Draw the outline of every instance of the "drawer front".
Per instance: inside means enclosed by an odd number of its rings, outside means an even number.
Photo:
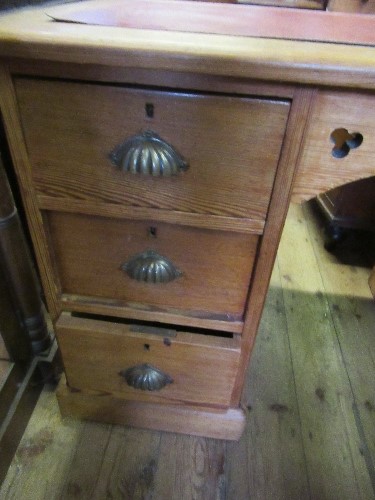
[[[373,138],[375,134],[375,96],[370,94],[356,95],[349,92],[329,92],[321,91],[316,94],[307,130],[293,191],[295,201],[311,198],[325,191],[363,177],[375,175],[375,159]],[[363,141],[356,141],[356,134],[361,134],[357,137]],[[335,142],[330,138],[333,133]]]
[[[228,321],[238,319],[242,317],[259,237],[253,235],[196,229],[161,223],[157,224],[145,221],[132,221],[63,213],[49,212],[46,216],[47,229],[63,294],[67,294],[116,299],[139,309],[150,305],[166,311],[170,308],[208,318],[217,316]],[[159,279],[158,272],[166,274]]]
[[[267,211],[289,110],[289,102],[226,96],[154,91],[101,85],[16,79],[15,84],[21,119],[34,178],[41,205],[51,198],[68,198],[88,204],[109,204],[184,212],[264,219]],[[109,158],[110,153],[116,151],[121,164],[131,169],[140,157],[140,151],[150,151],[149,141],[138,138],[147,130],[158,136],[184,158],[189,168],[177,169],[178,173],[169,177],[129,173],[114,165]],[[119,153],[117,147],[133,137],[140,139],[135,153],[125,161],[123,150]],[[163,163],[158,156],[157,164]]]
[[[56,326],[59,345],[63,356],[67,380],[70,387],[78,389],[89,389],[114,393],[129,399],[159,402],[210,404],[224,406],[229,406],[239,361],[240,350],[236,339],[214,337],[198,334],[166,331],[165,335],[148,334],[140,332],[141,326],[134,331],[132,326],[123,325],[88,319],[75,318],[65,313],[59,319]]]

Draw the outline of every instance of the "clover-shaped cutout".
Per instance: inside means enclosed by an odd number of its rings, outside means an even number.
[[[357,132],[349,133],[347,129],[343,128],[338,128],[333,131],[330,136],[330,140],[335,144],[332,150],[332,156],[336,158],[342,158],[346,157],[349,153],[351,149],[355,149],[361,145],[363,141],[363,135]]]

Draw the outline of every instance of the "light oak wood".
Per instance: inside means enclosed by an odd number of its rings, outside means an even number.
[[[43,210],[84,214],[93,215],[99,215],[114,218],[130,218],[134,220],[143,220],[148,219],[154,221],[170,223],[181,225],[208,229],[223,230],[229,230],[233,232],[256,234],[261,235],[264,229],[265,221],[260,219],[240,218],[173,211],[140,207],[130,207],[117,204],[118,205],[97,201],[85,201],[83,205],[82,201],[69,199],[69,203],[67,203],[66,198],[58,198],[49,196],[39,195],[37,199],[39,207]]]
[[[242,339],[240,368],[238,372],[236,386],[232,400],[234,405],[238,404],[241,398],[245,375],[256,336],[257,330],[259,324],[277,250],[291,195],[296,166],[298,162],[300,151],[299,145],[303,139],[305,131],[305,125],[310,112],[312,96],[312,92],[307,89],[300,89],[295,93],[282,150],[272,198],[264,234],[261,243],[255,271],[250,290],[249,298],[245,315],[245,320]]]
[[[204,313],[196,311],[182,311],[169,308],[164,311],[157,307],[147,306],[143,303],[141,308],[135,308],[123,301],[110,299],[101,299],[97,298],[64,294],[61,298],[61,304],[64,310],[75,312],[80,312],[92,314],[100,314],[104,316],[112,316],[137,320],[148,322],[158,322],[166,324],[171,324],[194,327],[241,334],[243,329],[243,321],[231,321],[224,315],[208,315]]]
[[[63,313],[56,325],[56,330],[63,357],[68,385],[73,389],[89,389],[104,393],[110,393],[117,397],[138,401],[153,402],[164,404],[200,404],[206,406],[228,407],[229,405],[239,358],[239,345],[237,340],[175,331],[173,336],[168,334],[168,330],[164,328],[164,333],[156,334],[147,333],[146,326],[138,332],[135,327],[95,320],[75,318]],[[136,389],[128,385],[120,372],[143,364],[149,364],[171,377],[174,381],[159,390],[152,391]]]
[[[144,221],[117,220],[51,212],[48,215],[48,229],[63,294],[71,294],[92,297],[95,303],[95,297],[124,301],[127,306],[142,310],[142,304],[154,306],[165,313],[169,307],[181,311],[185,316],[189,310],[197,316],[215,319],[226,319],[231,322],[241,320],[247,296],[248,287],[257,249],[258,237],[236,233],[217,232]],[[120,267],[131,259],[147,250],[151,250],[168,259],[183,275],[168,283],[144,283],[131,278]],[[152,235],[150,227],[156,233]]]
[[[293,201],[299,201],[309,199],[320,193],[328,190],[347,182],[353,181],[361,177],[369,177],[375,175],[375,162],[372,138],[375,131],[375,113],[374,109],[375,97],[371,94],[358,94],[341,92],[319,91],[315,93],[314,102],[305,139],[302,145],[302,153],[293,190]],[[343,127],[350,133],[360,133],[363,137],[363,142],[357,149],[351,149],[348,155],[343,158],[334,158],[331,153],[334,145],[330,139],[332,132]]]
[[[266,214],[289,109],[289,103],[253,99],[165,92],[72,83],[16,79],[16,92],[34,180],[38,194],[80,201],[84,207],[85,201],[225,216],[246,217],[263,221]],[[109,155],[118,145],[145,130],[152,130],[181,154],[189,164],[189,169],[179,175],[168,178],[128,174],[111,164]],[[145,110],[146,103],[154,105],[154,118],[148,117]]]
[[[191,326],[216,321],[223,325],[228,313],[238,333],[244,319],[243,334],[236,345],[235,361],[224,362],[218,373],[232,367],[225,377],[230,381],[214,401],[198,399],[204,410],[184,432],[206,433],[209,426],[215,427],[214,405],[230,405],[229,411],[238,416],[245,371],[252,349],[299,159],[303,158],[315,121],[316,103],[338,93],[346,98],[351,92],[338,92],[337,87],[355,87],[355,104],[365,96],[371,104],[370,93],[358,94],[358,89],[374,89],[374,46],[356,47],[343,43],[335,45],[244,37],[237,28],[247,23],[245,17],[231,26],[234,36],[171,32],[156,30],[84,26],[49,22],[38,9],[0,18],[0,53],[9,60],[17,56],[30,61],[23,68],[20,60],[2,81],[6,98],[1,100],[13,155],[17,158],[19,145],[22,159],[15,161],[26,204],[43,276],[54,298],[53,318],[63,307],[96,314],[117,314],[146,320],[156,307],[155,320],[164,321],[181,311],[184,323],[191,313]],[[120,283],[93,261],[93,254],[105,269],[122,248],[130,251],[134,242],[149,240],[134,235],[152,225],[164,229],[174,242],[172,249],[194,268],[196,264],[208,268],[195,281],[197,293],[192,295],[189,287],[172,294],[165,305],[163,296],[146,297],[122,294]],[[169,179],[168,189],[155,189],[156,179],[147,188],[110,177],[103,158],[123,137],[109,127],[114,123],[132,133],[132,121],[141,129],[158,122],[158,113],[164,114],[156,132],[173,142],[183,155],[203,153],[201,170],[191,169],[178,179]],[[124,423],[123,402],[116,392],[105,400],[96,391],[103,374],[95,364],[96,381],[86,374],[90,389],[65,394],[66,407],[76,415],[90,414]],[[108,368],[111,356],[118,356],[110,321],[106,321],[98,341],[94,332],[70,333],[67,362],[74,360],[67,373],[77,369],[75,389],[81,389],[80,354],[75,339],[88,340],[90,359],[103,355],[100,360]],[[216,351],[218,361],[224,348],[209,334],[197,357],[203,366],[206,353]],[[238,19],[241,9],[249,15],[255,8],[226,5],[219,23]],[[220,418],[218,429],[210,429],[210,436],[238,435],[239,427]],[[154,420],[147,403],[147,425],[168,430],[166,405]],[[358,435],[352,435],[349,445],[359,478],[367,474],[356,447]],[[225,272],[216,277],[210,265],[225,258],[233,271],[227,288]],[[310,162],[302,186],[307,191],[320,190],[309,178],[316,166]],[[371,152],[367,151],[365,160],[358,166],[355,177],[367,176]],[[343,421],[349,430],[355,423],[344,398]],[[196,409],[183,406],[192,399],[184,393],[177,403],[186,410],[187,422]],[[199,172],[185,193],[177,181],[189,179],[190,172]],[[155,106],[156,116],[145,118],[144,107],[151,100]],[[134,339],[127,334],[122,338],[124,355]],[[42,72],[29,69],[34,58],[42,62]],[[205,399],[216,382],[212,373],[204,393]],[[350,488],[351,498],[356,489],[364,496],[368,491],[368,486]],[[317,164],[325,179],[330,175],[323,162]],[[69,65],[68,77],[77,81],[63,81],[65,64]],[[348,175],[341,171],[334,182],[346,181]],[[131,242],[122,239],[121,228],[125,226]],[[205,177],[208,172],[224,171],[226,175]],[[373,25],[371,16],[355,25]],[[342,114],[354,120],[355,107]],[[215,10],[216,20],[222,6],[199,7]],[[356,17],[344,15],[351,28]],[[360,148],[349,154],[365,151],[366,139]],[[83,60],[88,69],[76,69]],[[319,491],[333,492],[326,484]],[[231,320],[221,329],[230,331]],[[228,430],[223,434],[224,421],[228,422]],[[131,118],[122,110],[125,103]],[[107,336],[112,346],[106,351]],[[314,13],[314,19],[326,13]],[[204,260],[215,249],[210,260]],[[15,81],[17,94],[12,94]],[[58,72],[57,63],[64,62]],[[356,35],[365,34],[357,28]],[[53,61],[49,71],[47,61]]]
[[[118,67],[102,65],[65,63],[39,60],[31,62],[27,59],[21,58],[17,59],[7,59],[8,66],[12,74],[22,74],[30,76],[60,78],[62,73],[65,80],[93,81],[107,83],[124,83],[155,87],[170,88],[193,91],[214,92],[218,93],[246,95],[274,98],[276,96],[286,99],[292,99],[294,86],[290,84],[271,83],[265,81],[251,80],[242,76],[236,78],[225,76],[212,76],[208,74],[191,74],[187,72],[171,71],[166,71],[158,69],[148,69],[136,67]]]
[[[237,440],[242,433],[245,423],[244,412],[239,409],[217,410],[193,406],[183,405],[175,406],[137,401],[130,401],[108,394],[92,391],[70,391],[63,382],[59,385],[58,400],[61,412],[66,416],[73,416],[89,420],[93,418],[98,421],[116,423],[150,429],[230,440]]]
[[[374,47],[358,47],[346,45],[302,42],[244,37],[165,32],[89,26],[53,23],[45,16],[44,9],[26,10],[2,16],[0,27],[0,55],[10,58],[19,57],[48,61],[70,63],[100,64],[107,66],[147,69],[158,69],[205,74],[257,79],[280,82],[296,82],[320,85],[334,85],[344,87],[367,88],[375,88],[374,78],[375,68]]]
[[[140,29],[231,35],[303,40],[366,45],[373,45],[375,40],[372,29],[374,19],[368,16],[347,15],[342,13],[313,11],[308,12],[304,9],[296,9],[290,10],[270,7],[266,9],[255,6],[230,5],[222,3],[202,2],[196,3],[180,1],[173,4],[168,0],[158,0],[151,2],[144,0],[138,0],[136,8],[132,2],[125,0],[94,0],[83,5],[78,3],[47,10],[47,14],[56,21],[77,23],[90,25]],[[353,31],[352,26],[353,21],[359,29]]]

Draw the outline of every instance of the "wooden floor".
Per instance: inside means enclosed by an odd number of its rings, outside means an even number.
[[[43,392],[0,492],[0,499],[32,500],[45,499],[171,499],[236,500],[259,499],[369,500],[375,498],[375,303],[371,298],[367,282],[369,269],[341,265],[323,250],[319,226],[315,223],[310,208],[292,207],[287,220],[247,381],[245,404],[248,409],[247,429],[240,442],[227,442],[60,419],[53,389]]]

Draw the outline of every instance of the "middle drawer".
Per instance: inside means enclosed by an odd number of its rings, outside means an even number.
[[[63,295],[71,294],[90,298],[95,303],[95,297],[118,300],[118,307],[125,306],[139,309],[152,306],[167,312],[171,310],[203,318],[231,321],[242,319],[259,238],[255,235],[208,230],[170,224],[127,220],[47,211],[45,219],[59,284]]]

